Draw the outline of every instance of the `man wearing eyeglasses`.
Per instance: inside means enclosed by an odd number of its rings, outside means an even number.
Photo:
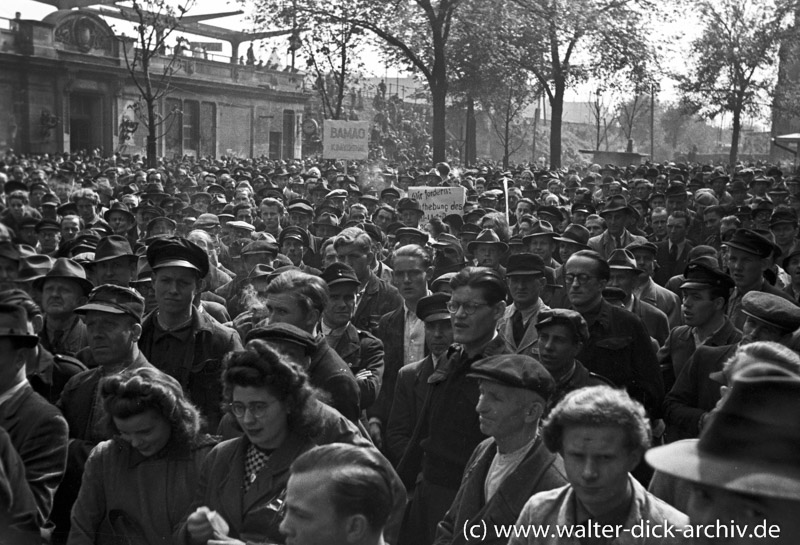
[[[609,380],[619,387],[624,387],[632,397],[644,405],[651,419],[659,419],[665,390],[655,351],[641,319],[629,311],[611,305],[603,299],[602,292],[611,277],[609,263],[593,250],[582,250],[572,255],[565,265],[565,285],[572,308],[580,313],[588,324],[589,336],[577,358],[589,370]]]
[[[507,353],[506,343],[496,330],[498,322],[505,312],[507,289],[502,276],[495,270],[483,267],[467,267],[459,272],[450,282],[453,291],[447,307],[451,315],[454,345],[448,349],[444,379],[430,384],[420,417],[407,450],[398,466],[398,472],[408,488],[416,481],[416,487],[400,533],[399,544],[431,544],[435,537],[436,527],[455,498],[470,454],[485,437],[481,431],[478,416],[474,409],[479,397],[478,380],[467,375],[473,362],[490,356]],[[421,439],[417,447],[416,437]],[[421,479],[416,478],[421,470]]]

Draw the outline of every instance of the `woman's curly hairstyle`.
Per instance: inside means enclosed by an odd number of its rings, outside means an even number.
[[[224,361],[223,382],[223,394],[226,402],[231,402],[234,386],[245,387],[265,388],[285,405],[287,412],[287,419],[290,430],[312,436],[317,430],[318,422],[315,417],[316,413],[313,409],[316,401],[323,397],[317,389],[310,385],[306,372],[288,356],[278,351],[263,340],[251,340],[245,350],[229,352]]]
[[[170,441],[182,445],[190,445],[199,437],[202,420],[199,410],[186,398],[178,381],[165,373],[153,368],[140,368],[133,370],[128,370],[104,378],[100,383],[100,390],[105,409],[104,424],[111,436],[120,434],[113,418],[126,419],[153,410],[171,424],[172,435]]]

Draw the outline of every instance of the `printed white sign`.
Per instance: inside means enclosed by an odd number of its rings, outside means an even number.
[[[363,160],[368,159],[369,147],[369,122],[358,121],[325,120],[323,135],[323,158],[328,159]]]

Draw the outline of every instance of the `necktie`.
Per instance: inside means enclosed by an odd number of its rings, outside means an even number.
[[[615,243],[615,247],[616,249],[623,248],[622,239],[621,241],[621,236],[617,236],[619,237],[614,237]]]
[[[672,244],[670,250],[669,255],[670,253],[670,260],[673,262],[677,262],[678,256],[678,251],[677,244]]]
[[[524,335],[525,331],[525,327],[521,311],[517,310],[514,314],[512,318],[512,332],[515,344],[515,345],[519,345]]]

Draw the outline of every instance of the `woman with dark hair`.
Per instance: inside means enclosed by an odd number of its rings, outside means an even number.
[[[212,450],[203,466],[192,512],[179,532],[178,544],[205,545],[209,539],[220,540],[228,544],[251,542],[284,543],[284,538],[279,531],[280,513],[284,501],[291,463],[300,455],[316,446],[311,437],[317,433],[320,425],[316,390],[310,386],[305,372],[297,365],[277,352],[264,341],[255,340],[248,343],[247,350],[232,352],[227,356],[223,376],[223,390],[229,408],[244,432],[244,436],[223,442]]]
[[[203,461],[216,442],[212,437],[200,433],[201,417],[199,411],[185,397],[179,383],[171,377],[153,368],[140,368],[104,378],[99,386],[106,413],[104,423],[113,439],[97,444],[87,462],[80,491],[72,512],[72,525],[68,540],[69,545],[119,543],[158,544],[171,542],[173,532],[189,508]]]

